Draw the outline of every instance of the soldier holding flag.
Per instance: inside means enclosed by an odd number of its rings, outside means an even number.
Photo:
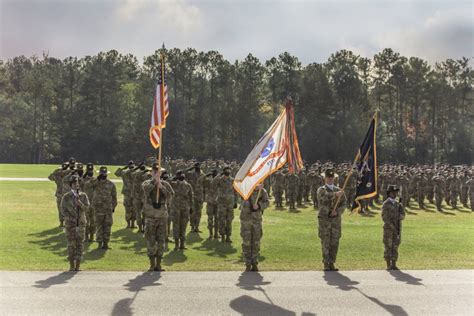
[[[387,266],[387,270],[398,270],[396,263],[398,259],[398,248],[401,242],[401,222],[405,217],[405,213],[403,205],[395,199],[399,190],[395,185],[390,185],[387,189],[387,198],[384,202],[382,208],[382,218],[384,223],[383,230],[383,241],[385,249],[384,256]]]

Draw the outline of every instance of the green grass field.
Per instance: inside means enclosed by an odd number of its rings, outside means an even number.
[[[0,270],[64,270],[68,265],[66,259],[66,241],[63,231],[59,229],[54,194],[55,184],[48,182],[0,181]],[[399,266],[404,269],[474,269],[474,220],[470,210],[463,208],[455,211],[448,208],[444,214],[436,212],[431,204],[427,211],[410,209],[403,226],[402,244],[400,248]],[[320,243],[317,236],[316,213],[311,206],[292,213],[287,210],[276,210],[271,206],[264,214],[264,234],[261,247],[261,261],[260,266],[262,270],[318,270],[322,269]],[[371,217],[345,214],[343,220],[343,230],[337,265],[345,270],[383,269],[385,265],[383,258],[382,225],[379,210]],[[216,240],[208,241],[206,232],[201,234],[188,234],[188,250],[181,252],[170,251],[165,254],[164,267],[169,271],[242,270],[238,212],[236,210],[233,230],[233,244],[222,244]],[[96,244],[87,244],[83,268],[89,270],[145,270],[148,265],[144,238],[137,232],[125,228],[124,211],[119,195],[120,205],[115,213],[111,243],[112,251],[96,250]],[[29,177],[33,174],[38,177],[46,177],[52,166],[32,166],[0,165],[0,177]],[[203,214],[201,230],[206,231],[207,218]],[[8,169],[8,175],[3,173]]]

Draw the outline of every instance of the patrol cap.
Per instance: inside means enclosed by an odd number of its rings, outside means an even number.
[[[334,177],[335,175],[334,170],[329,168],[328,170],[327,168],[323,174],[324,177]]]
[[[389,185],[386,192],[387,194],[387,195],[391,192],[398,192],[399,190],[399,188],[395,185]]]
[[[69,164],[75,164],[76,163],[76,159],[74,157],[70,157],[72,158],[69,158]]]
[[[128,166],[133,165],[134,165],[134,161],[132,160],[130,160],[127,164]]]
[[[83,164],[82,163],[78,163],[77,165],[77,169],[82,170],[83,168]]]
[[[61,165],[62,168],[67,168],[69,164],[68,162],[63,162]]]
[[[98,174],[105,175],[111,173],[108,171],[106,166],[101,166],[98,172],[100,173]]]
[[[80,176],[74,175],[70,178],[69,184],[71,185],[75,183],[78,183],[79,181],[79,177]]]
[[[88,170],[93,170],[94,168],[94,167],[93,163],[89,163],[91,162],[87,163],[86,168]]]

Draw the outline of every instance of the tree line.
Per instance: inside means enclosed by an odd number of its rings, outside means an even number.
[[[377,134],[379,162],[472,164],[474,128],[473,73],[469,58],[449,59],[432,64],[418,57],[405,57],[391,49],[385,49],[370,58],[360,56],[349,50],[340,50],[331,55],[326,62],[303,65],[297,57],[285,52],[264,62],[250,54],[243,60],[229,61],[216,51],[200,52],[191,48],[165,50],[170,113],[164,133],[163,156],[201,159],[218,158],[243,160],[259,138],[277,116],[286,97],[292,96],[295,107],[296,127],[303,158],[311,162],[317,160],[349,161],[353,159],[375,110],[380,110]],[[0,162],[31,163],[58,163],[73,155],[84,162],[121,163],[155,154],[147,137],[160,60],[161,49],[139,63],[137,57],[112,50],[81,58],[69,57],[61,60],[47,55],[30,57],[20,56],[0,62]]]

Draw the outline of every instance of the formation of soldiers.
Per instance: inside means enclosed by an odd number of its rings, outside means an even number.
[[[147,244],[147,251],[150,262],[150,270],[163,271],[161,264],[163,253],[168,250],[168,243],[174,238],[174,251],[186,251],[186,232],[189,223],[191,233],[203,233],[200,229],[202,210],[206,202],[208,239],[218,239],[223,243],[231,243],[234,212],[240,202],[240,216],[243,257],[246,271],[258,271],[258,261],[262,228],[262,217],[264,209],[268,207],[270,193],[274,196],[275,207],[282,208],[288,204],[290,212],[308,203],[318,208],[319,234],[322,244],[324,270],[337,270],[334,265],[340,236],[341,216],[345,209],[351,207],[356,191],[358,173],[352,172],[350,164],[316,163],[307,166],[297,174],[290,174],[287,169],[281,169],[269,177],[255,191],[247,201],[242,201],[233,188],[234,177],[240,167],[239,163],[220,160],[193,161],[165,159],[161,167],[152,158],[137,164],[132,161],[115,171],[115,175],[123,180],[122,194],[127,227],[143,234]],[[57,184],[56,197],[60,226],[64,227],[68,243],[68,258],[70,262],[70,270],[79,270],[85,242],[93,242],[95,234],[99,249],[110,249],[109,243],[114,211],[117,205],[117,196],[115,184],[107,178],[109,171],[103,166],[94,175],[95,167],[91,162],[85,166],[72,157],[48,177]],[[459,200],[466,208],[469,200],[474,211],[474,193],[473,168],[465,166],[411,166],[386,164],[380,167],[378,179],[379,192],[389,195],[400,190],[401,202],[401,210],[410,205],[411,200],[416,201],[421,209],[425,208],[425,202],[435,203],[438,210],[442,212],[442,200],[455,209]],[[374,202],[380,203],[380,195],[362,202],[362,214],[367,213]],[[386,255],[387,268],[396,268],[393,257]],[[382,214],[390,214],[390,204],[383,203]],[[393,254],[397,250],[392,245],[388,252]],[[339,199],[335,210],[334,197]]]

